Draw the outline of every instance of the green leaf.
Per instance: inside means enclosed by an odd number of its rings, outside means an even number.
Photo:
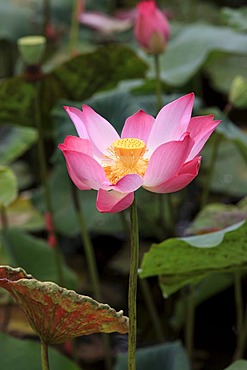
[[[132,50],[124,46],[118,45],[101,47],[96,50],[96,51],[80,55],[66,62],[62,65],[56,68],[53,72],[46,74],[41,82],[40,91],[42,121],[46,127],[50,129],[51,122],[49,116],[51,110],[59,99],[67,99],[79,101],[83,101],[91,96],[96,92],[114,87],[120,81],[124,79],[143,78],[147,68],[146,64],[138,58]],[[1,103],[0,122],[22,125],[34,126],[33,109],[34,109],[35,89],[34,85],[25,81],[23,77],[15,77],[5,80],[0,86],[0,97]]]
[[[247,370],[247,361],[245,360],[239,360],[235,362],[228,367],[224,369],[226,370]]]
[[[233,31],[226,27],[221,27],[203,24],[193,24],[191,25],[182,27],[181,32],[173,39],[169,43],[166,52],[161,57],[161,66],[162,70],[161,74],[163,81],[173,86],[180,86],[185,84],[202,66],[211,52],[216,50],[223,51],[230,53],[235,53],[241,55],[246,55],[247,45],[247,40],[246,36]]]
[[[227,7],[222,8],[221,12],[222,14],[221,18],[223,22],[227,25],[232,27],[233,28],[238,31],[246,32],[247,30],[247,6],[243,6],[236,9],[231,8]]]
[[[33,128],[10,126],[12,125],[5,125],[0,127],[0,164],[8,164],[12,162],[22,155],[26,151],[36,142],[37,138],[37,131]],[[18,107],[19,110],[22,107]]]
[[[201,236],[194,237],[197,239],[187,238],[174,238],[166,240],[159,244],[152,245],[150,251],[145,254],[141,264],[140,277],[143,278],[157,275],[162,277],[162,284],[167,286],[174,291],[185,285],[189,282],[195,280],[197,281],[206,275],[217,272],[223,272],[245,270],[247,266],[247,222],[234,225],[231,229],[228,228],[216,233],[211,233]],[[210,248],[200,248],[192,246],[192,244],[201,245],[209,244],[206,239],[211,240]]]
[[[0,266],[0,286],[9,291],[26,314],[29,321],[35,332],[48,344],[56,344],[63,343],[79,336],[102,332],[107,333],[117,332],[124,334],[128,332],[128,318],[123,315],[123,311],[117,312],[107,304],[101,304],[89,297],[77,294],[75,291],[65,289],[51,282],[41,282],[35,279],[20,268],[15,269],[9,266]]]
[[[213,52],[208,59],[204,66],[204,70],[209,77],[212,85],[215,89],[225,94],[228,94],[231,88],[231,86],[235,78],[239,75],[246,79],[247,77],[247,55],[228,54],[223,52]]]
[[[34,31],[31,19],[33,19],[34,14],[33,13],[33,7],[29,5],[30,6],[24,4],[17,6],[17,3],[1,1],[0,24],[0,38],[4,38],[16,40],[17,38],[26,34],[34,33]],[[12,20],[10,23],[10,19]]]
[[[40,343],[37,343],[37,341],[18,339],[9,336],[3,333],[0,333],[0,340],[1,344],[0,348],[1,368],[11,370],[16,370],[18,365],[18,370],[37,370],[41,368],[40,361]],[[55,370],[81,370],[75,363],[65,356],[53,348],[49,348],[49,360],[51,368]]]
[[[57,271],[54,254],[54,252],[48,244],[48,243],[43,240],[29,235],[22,230],[14,229],[9,229],[3,231],[2,242],[4,247],[10,260],[11,265],[15,267],[21,266],[23,268],[27,270],[39,280],[50,280],[58,283]],[[62,267],[64,275],[64,285],[70,288],[74,288],[76,284],[76,277],[72,270],[67,267],[62,260]]]
[[[216,119],[222,120],[219,126],[217,126],[216,132],[224,136],[224,138],[233,143],[234,143],[239,150],[244,160],[247,162],[247,136],[246,132],[235,125],[233,123],[219,108],[215,107],[208,108],[201,110],[201,114],[214,114]],[[234,158],[234,155],[231,144],[223,143],[223,149],[224,145],[229,152],[229,159],[227,153],[222,153],[219,160],[224,161],[225,158],[227,163],[229,168],[230,158]],[[240,161],[236,158],[238,165],[238,171],[241,172],[240,168],[241,168],[242,163],[241,159]],[[226,166],[224,164],[222,167]]]
[[[3,166],[0,166],[0,207],[6,207],[14,201],[17,196],[17,180],[15,175],[11,169],[7,167]]]
[[[247,136],[245,132],[237,127],[230,121],[221,114],[217,108],[211,108],[210,113],[215,113],[217,119],[221,117],[223,119],[222,123],[218,126],[216,132],[224,136],[225,140],[221,140],[219,144],[218,153],[215,165],[215,168],[211,185],[211,189],[214,191],[225,194],[229,194],[240,197],[246,195],[246,188],[247,174],[246,170],[247,156]],[[211,152],[210,143],[203,150],[203,161],[202,165],[206,168],[210,165],[210,150]],[[210,111],[208,110],[203,110],[203,114]],[[200,180],[204,181],[203,175]]]
[[[137,370],[148,370],[152,369],[159,370],[190,370],[189,360],[180,342],[174,342],[155,346],[138,349],[136,353],[136,366]],[[128,366],[127,353],[125,354],[119,354],[115,365],[114,370],[127,370]]]

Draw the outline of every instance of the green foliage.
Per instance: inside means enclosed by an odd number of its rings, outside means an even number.
[[[52,249],[45,240],[37,238],[28,234],[21,230],[15,229],[8,229],[3,231],[2,236],[2,244],[7,253],[7,256],[10,264],[15,267],[19,267],[20,266],[30,272],[34,277],[43,281],[47,280],[51,281],[58,282],[56,266],[54,257],[54,253]],[[72,270],[67,267],[62,260],[62,267],[64,275],[64,285],[69,288],[75,288],[76,284],[76,277]]]
[[[37,132],[35,129],[26,127],[21,127],[9,125],[0,126],[0,164],[8,164],[12,162],[18,158],[36,142],[37,138]]]
[[[116,45],[112,46],[99,47],[96,51],[89,53],[80,55],[66,62],[50,73],[45,75],[41,83],[40,93],[42,118],[45,126],[50,129],[49,113],[57,101],[61,98],[79,101],[83,101],[98,91],[111,88],[117,84],[120,80],[124,79],[139,78],[144,77],[146,69],[146,64],[137,57],[133,51],[123,46]],[[35,85],[25,81],[23,77],[14,77],[4,81],[0,86],[0,97],[1,103],[0,122],[22,125],[34,126],[33,117],[34,101],[36,92]]]
[[[76,215],[72,195],[72,188],[74,185],[71,181],[68,175],[65,163],[61,165],[56,166],[50,178],[50,185],[52,196],[55,226],[57,231],[63,235],[72,236],[81,233]],[[123,229],[120,218],[118,215],[100,213],[96,208],[96,192],[92,191],[81,191],[78,190],[81,203],[81,208],[85,218],[86,225],[89,231],[101,234],[120,234]],[[34,196],[34,202],[38,209],[43,210],[44,205],[43,202],[42,191],[37,191]],[[114,224],[114,228],[112,228],[113,222]]]
[[[152,369],[159,370],[190,370],[189,361],[185,352],[180,342],[175,342],[138,349],[136,355],[136,366],[137,370],[148,370]],[[127,370],[127,354],[119,354],[115,365],[114,370]]]
[[[168,45],[167,51],[161,57],[162,77],[163,81],[172,86],[180,86],[185,84],[203,65],[211,52],[218,50],[241,55],[246,55],[247,45],[246,35],[240,34],[225,27],[221,27],[203,24],[193,24],[188,26],[183,26],[180,33],[173,39],[172,39]]]
[[[155,244],[151,247],[150,251],[145,254],[141,264],[140,277],[143,278],[157,275],[161,277],[161,282],[163,290],[167,295],[192,282],[198,282],[205,276],[214,272],[227,272],[245,270],[247,266],[246,249],[247,251],[247,241],[246,237],[247,223],[242,222],[229,228],[213,233],[198,236],[183,238],[173,238],[166,240],[159,244]]]
[[[225,94],[229,94],[232,84],[235,78],[240,75],[246,79],[247,77],[247,55],[230,54],[225,52],[218,52],[214,52],[210,55],[203,68],[210,80],[211,85],[220,92]]]
[[[18,365],[18,370],[40,370],[41,367],[40,362],[40,343],[34,341],[28,340],[24,340],[13,338],[3,333],[0,333],[0,340],[1,344],[0,348],[1,368],[11,370],[16,370]],[[51,368],[55,370],[81,370],[78,366],[65,356],[60,353],[56,350],[50,347],[49,352],[49,359]]]
[[[225,369],[226,370],[247,370],[247,361],[245,360],[239,360],[235,362]]]
[[[11,169],[7,167],[3,166],[0,166],[0,208],[2,207],[6,207],[14,201],[17,196],[17,180],[15,175]]]
[[[229,26],[238,31],[246,32],[247,30],[247,6],[243,6],[236,9],[231,8],[227,7],[222,8],[221,13],[221,18],[223,23]]]

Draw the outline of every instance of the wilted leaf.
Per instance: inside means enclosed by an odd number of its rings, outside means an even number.
[[[117,312],[106,304],[101,304],[87,296],[80,295],[73,291],[62,288],[55,284],[50,282],[41,282],[35,279],[20,268],[15,269],[8,266],[0,266],[0,286],[8,290],[14,297],[25,312],[32,327],[45,342],[49,344],[62,343],[78,336],[101,332],[110,333],[116,331],[123,334],[128,332],[128,318],[124,316],[122,311]]]
[[[0,164],[6,165],[15,160],[19,157],[34,144],[37,139],[37,132],[34,128],[21,127],[10,125],[0,125]],[[16,109],[20,110],[24,107],[18,106],[17,108],[13,107],[13,114],[15,111],[18,116]],[[16,117],[17,121],[20,117]],[[15,123],[15,121],[12,122]]]
[[[157,275],[161,276],[162,284],[175,291],[190,282],[199,280],[206,275],[217,272],[223,272],[245,270],[247,266],[247,222],[233,226],[233,231],[226,229],[219,232],[211,233],[200,236],[184,238],[175,238],[169,239],[159,244],[155,244],[151,247],[150,251],[145,254],[141,264],[140,277],[143,278]],[[206,243],[209,247],[205,248]]]
[[[7,207],[17,196],[17,180],[15,175],[11,169],[7,167],[3,166],[0,166],[0,207]]]
[[[58,67],[52,72],[44,76],[41,82],[40,91],[42,119],[47,126],[51,123],[49,120],[49,114],[52,108],[57,101],[61,98],[79,101],[83,101],[98,91],[111,88],[123,79],[139,78],[143,77],[147,68],[143,61],[138,58],[132,50],[126,47],[118,45],[101,47],[96,50],[96,51],[78,56],[66,62],[62,65]],[[0,99],[1,103],[0,122],[3,123],[34,126],[34,117],[33,112],[35,93],[35,86],[27,82],[21,77],[15,77],[5,80],[0,86]]]

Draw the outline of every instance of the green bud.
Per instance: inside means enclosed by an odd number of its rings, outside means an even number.
[[[41,62],[45,49],[46,45],[46,38],[43,36],[27,36],[25,37],[19,38],[17,42],[19,52],[23,60],[27,65],[31,65],[38,64]]]
[[[247,81],[244,77],[240,76],[237,76],[233,79],[229,94],[229,100],[232,105],[237,108],[246,108],[247,106]]]

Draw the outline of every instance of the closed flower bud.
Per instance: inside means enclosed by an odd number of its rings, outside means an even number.
[[[137,15],[134,29],[135,37],[137,41],[142,48],[149,53],[154,54],[159,54],[165,51],[170,32],[169,24],[163,12],[158,9],[154,0],[144,0],[139,2],[137,6]]]

